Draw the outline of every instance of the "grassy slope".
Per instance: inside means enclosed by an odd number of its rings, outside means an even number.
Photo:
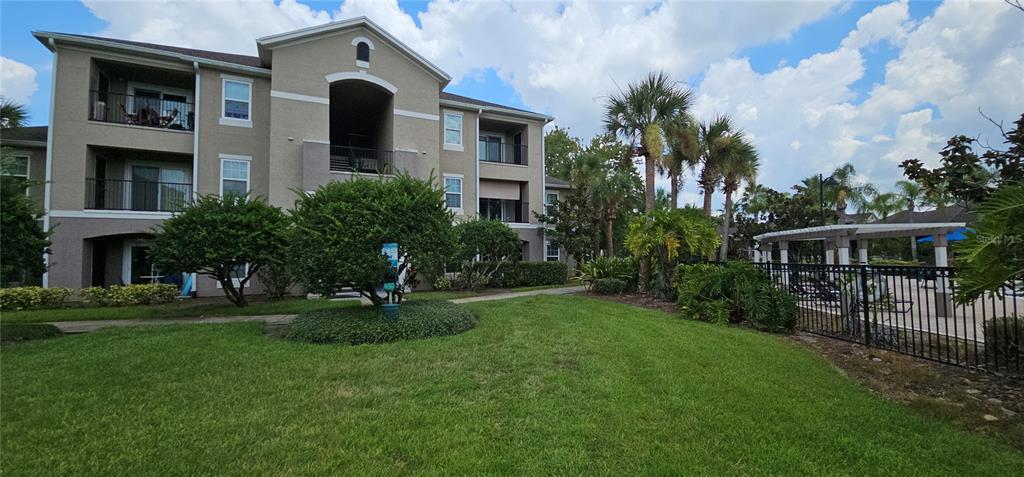
[[[659,312],[578,297],[534,297],[470,305],[482,315],[479,328],[458,336],[393,344],[350,347],[299,344],[267,338],[254,323],[115,329],[3,348],[0,369],[2,464],[6,474],[375,474],[413,473],[596,474],[763,473],[792,474],[1001,475],[1024,466],[1024,454],[877,399],[808,352],[766,334],[684,321]]]

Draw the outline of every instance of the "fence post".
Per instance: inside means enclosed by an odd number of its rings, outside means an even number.
[[[864,339],[865,345],[871,346],[871,327],[870,312],[868,304],[868,296],[867,265],[859,265],[861,296],[861,306],[864,316],[864,323],[865,327],[864,332]]]

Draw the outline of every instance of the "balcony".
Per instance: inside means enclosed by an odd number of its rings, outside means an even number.
[[[527,146],[523,144],[516,144],[492,141],[481,139],[478,146],[478,156],[480,161],[485,162],[520,165],[528,165],[527,158]]]
[[[192,198],[192,185],[186,183],[133,180],[86,178],[86,209],[137,211],[170,212],[180,211]]]
[[[530,210],[527,202],[519,200],[503,199],[479,198],[479,213],[480,217],[493,220],[498,220],[508,223],[528,223]]]
[[[352,172],[374,174],[393,174],[393,151],[364,148],[330,145],[329,171],[333,172]]]
[[[95,90],[90,92],[90,106],[89,119],[95,121],[182,131],[192,131],[194,127],[194,105],[183,96],[168,94],[150,93],[131,95]]]

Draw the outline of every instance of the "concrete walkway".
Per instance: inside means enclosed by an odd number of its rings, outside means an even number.
[[[84,333],[107,327],[118,327],[181,324],[201,324],[261,321],[270,326],[282,326],[291,322],[297,315],[262,315],[260,316],[241,316],[194,318],[162,319],[99,320],[95,321],[67,321],[50,323],[65,333]],[[518,292],[501,293],[449,300],[454,303],[470,303],[483,301],[500,300],[539,295],[557,295],[581,292],[586,289],[581,286],[552,288]]]

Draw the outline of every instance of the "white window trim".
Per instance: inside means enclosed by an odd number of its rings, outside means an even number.
[[[220,164],[220,168],[218,190],[219,196],[223,198],[224,166],[225,161],[244,162],[248,164],[246,184],[246,194],[251,193],[251,176],[252,172],[251,163],[252,157],[250,156],[227,154],[219,154]],[[234,181],[239,179],[230,179]]]
[[[464,151],[463,141],[464,129],[464,113],[457,111],[444,110],[442,114],[442,138],[444,142],[443,146],[444,150],[459,151]],[[446,118],[450,115],[459,117],[459,143],[449,143],[447,140],[447,135]]]
[[[3,176],[10,177],[20,177],[24,178],[26,182],[30,180],[31,174],[31,165],[32,159],[30,155],[18,154],[16,153],[9,156],[13,159],[25,159],[26,164],[25,173],[24,175],[18,174],[2,174]],[[25,196],[31,196],[30,191],[31,187],[25,187]]]
[[[544,255],[545,261],[560,261],[560,248],[556,248],[555,251],[556,252],[553,256],[548,253],[548,249],[550,245],[550,241],[545,239],[544,244]],[[548,260],[553,257],[556,260]]]
[[[235,76],[222,74],[222,92],[221,99],[222,113],[219,122],[222,125],[227,126],[253,128],[252,115],[253,80],[249,78]],[[226,117],[226,83],[230,81],[238,83],[247,83],[249,87],[248,90],[248,119],[242,119]]]
[[[447,208],[447,193],[446,183],[448,178],[458,179],[460,184],[459,201],[459,207],[454,208],[450,207],[448,208],[459,215],[464,215],[464,200],[465,192],[464,188],[465,184],[464,175],[460,174],[443,174],[443,180],[442,185],[445,190],[445,203]]]

